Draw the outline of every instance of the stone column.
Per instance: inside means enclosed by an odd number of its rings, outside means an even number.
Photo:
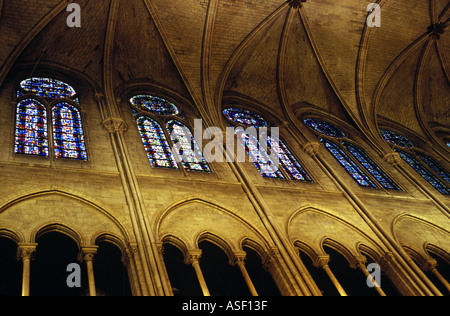
[[[259,296],[255,287],[251,279],[245,266],[246,254],[246,252],[236,252],[234,253],[235,259],[235,263],[239,268],[249,289],[252,296]]]
[[[351,268],[359,268],[363,273],[367,279],[367,280],[371,280],[371,281],[379,295],[383,297],[387,296],[384,292],[381,287],[372,276],[368,271],[366,267],[367,262],[367,258],[363,256],[359,257],[356,257],[355,260],[356,262],[354,267]]]
[[[427,260],[422,266],[422,269],[427,272],[429,271],[434,274],[439,281],[444,285],[449,293],[450,293],[450,285],[448,281],[441,275],[437,269],[437,261],[433,259],[429,259],[431,260]]]
[[[18,251],[18,259],[22,261],[23,262],[23,266],[22,289],[22,296],[29,296],[30,294],[30,270],[32,257],[36,250],[37,244],[19,244]]]
[[[204,296],[211,296],[205,280],[201,269],[199,260],[200,260],[202,254],[202,250],[191,250],[190,252],[189,250],[186,260],[186,264],[188,264],[192,265],[195,271],[202,290]]]
[[[329,266],[330,258],[327,254],[326,256],[319,256],[315,262],[315,266],[323,269],[326,273],[338,291],[341,296],[348,296],[348,295],[343,288],[333,273]]]
[[[93,264],[94,258],[97,253],[98,247],[99,246],[91,246],[87,247],[82,247],[82,251],[83,259],[86,262],[88,275],[89,290],[90,296],[97,296],[96,291],[95,280]]]

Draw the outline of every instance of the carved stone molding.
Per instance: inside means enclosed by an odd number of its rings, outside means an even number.
[[[302,3],[306,2],[308,0],[288,0],[287,2],[289,3],[291,7],[295,8],[299,8],[302,7]]]
[[[320,150],[322,146],[322,144],[318,142],[307,142],[303,147],[304,151],[308,154],[313,157],[317,156],[320,152]]]
[[[434,39],[439,40],[442,34],[444,34],[445,30],[445,28],[448,26],[445,21],[441,23],[435,23],[428,27],[428,29],[427,29],[430,34],[430,37]]]
[[[128,129],[128,127],[124,120],[120,118],[108,118],[102,122],[103,127],[110,133],[115,133],[117,132],[122,134],[126,132]]]
[[[395,166],[400,164],[404,161],[403,160],[400,155],[401,154],[394,152],[392,152],[387,154],[383,157],[384,161],[385,161],[393,166]]]

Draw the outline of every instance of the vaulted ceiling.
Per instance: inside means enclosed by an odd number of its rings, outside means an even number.
[[[27,63],[35,66],[48,64],[57,65],[83,73],[108,97],[113,98],[115,89],[130,82],[152,82],[163,86],[190,99],[214,120],[219,118],[223,97],[252,100],[284,121],[294,120],[306,108],[318,109],[337,116],[359,126],[366,134],[375,135],[380,121],[397,123],[409,130],[446,148],[441,139],[450,133],[450,30],[446,29],[450,16],[450,0],[380,0],[382,28],[369,28],[366,24],[368,2],[357,0],[306,0],[165,0],[76,0],[81,7],[82,28],[67,28],[67,0],[0,0],[0,85],[16,64]]]

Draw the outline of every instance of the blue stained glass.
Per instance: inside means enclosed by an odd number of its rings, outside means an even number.
[[[300,164],[291,153],[285,144],[281,140],[277,140],[269,136],[268,137],[268,142],[271,150],[276,152],[278,156],[280,163],[285,171],[289,176],[293,180],[309,182],[313,182],[313,181]]]
[[[206,161],[203,157],[202,153],[193,136],[190,130],[183,124],[174,120],[172,120],[167,123],[167,128],[175,147],[177,149],[177,153],[181,163],[186,170],[192,171],[211,172],[211,171]]]
[[[61,81],[53,79],[45,78],[32,78],[24,80],[20,83],[20,87],[25,91],[42,97],[56,99],[67,98],[71,98],[75,96],[76,92],[73,87]]]
[[[67,103],[60,103],[53,107],[52,113],[53,131],[55,158],[66,158],[80,160],[87,160],[87,155],[83,130],[81,120],[81,115],[77,108]]]
[[[346,135],[343,131],[334,125],[325,121],[317,119],[310,118],[304,120],[305,124],[316,131],[324,135],[331,137],[340,138],[344,138]]]
[[[395,149],[405,161],[429,183],[434,187],[441,193],[445,195],[450,195],[450,188],[447,186],[429,171],[416,159],[411,155],[401,150]]]
[[[426,155],[421,153],[417,153],[417,156],[424,162],[440,176],[446,181],[450,184],[450,173],[446,170],[438,163],[433,159],[430,157]]]
[[[130,101],[132,105],[141,110],[149,112],[157,115],[170,116],[178,115],[179,111],[177,107],[172,103],[164,99],[157,97],[149,95],[140,95],[132,97]]]
[[[161,167],[166,168],[179,169],[164,133],[160,125],[155,121],[148,117],[144,116],[137,119],[137,123],[145,149],[147,153],[148,158],[150,162],[153,167]]]
[[[379,131],[381,132],[380,133],[384,139],[388,142],[401,147],[410,148],[414,148],[415,144],[406,137],[395,132],[388,130],[383,129]]]
[[[345,142],[342,144],[347,148],[348,152],[354,156],[364,167],[385,189],[396,190],[400,191],[400,188],[380,169],[368,156],[363,150],[352,144]]]
[[[334,143],[330,141],[325,139],[321,139],[321,141],[325,146],[341,165],[356,182],[361,186],[369,188],[377,188],[376,186],[370,179],[347,155],[341,148]]]
[[[254,128],[268,127],[268,123],[265,119],[258,115],[247,110],[238,108],[231,108],[224,110],[223,115],[229,120],[235,123],[248,127],[256,127]]]
[[[36,100],[32,99],[27,99],[18,103],[16,111],[16,124],[15,147],[15,153],[20,154],[48,157],[49,152],[47,118],[47,112],[45,106]]]
[[[256,136],[251,133],[246,133],[243,128],[239,128],[235,131],[238,138],[249,156],[251,163],[252,161],[262,176],[266,178],[285,179],[282,173],[279,169],[274,170],[276,165],[270,157],[266,150],[261,146]]]

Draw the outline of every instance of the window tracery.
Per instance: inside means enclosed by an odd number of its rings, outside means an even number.
[[[364,150],[357,146],[348,138],[346,133],[340,128],[326,121],[314,118],[308,118],[304,120],[305,125],[314,130],[318,135],[320,141],[354,180],[362,187],[371,188],[375,189],[380,188],[399,191],[402,190],[395,183],[369,156]]]
[[[75,89],[68,84],[55,79],[45,78],[29,78],[20,83],[17,91],[18,101],[16,112],[15,153],[20,154],[49,157],[52,152],[55,158],[66,158],[84,161],[88,160],[80,111],[72,104],[79,102]],[[51,110],[51,117],[47,114],[50,110],[50,104],[56,101],[61,100],[62,102],[56,104]],[[48,139],[54,139],[51,145]]]

